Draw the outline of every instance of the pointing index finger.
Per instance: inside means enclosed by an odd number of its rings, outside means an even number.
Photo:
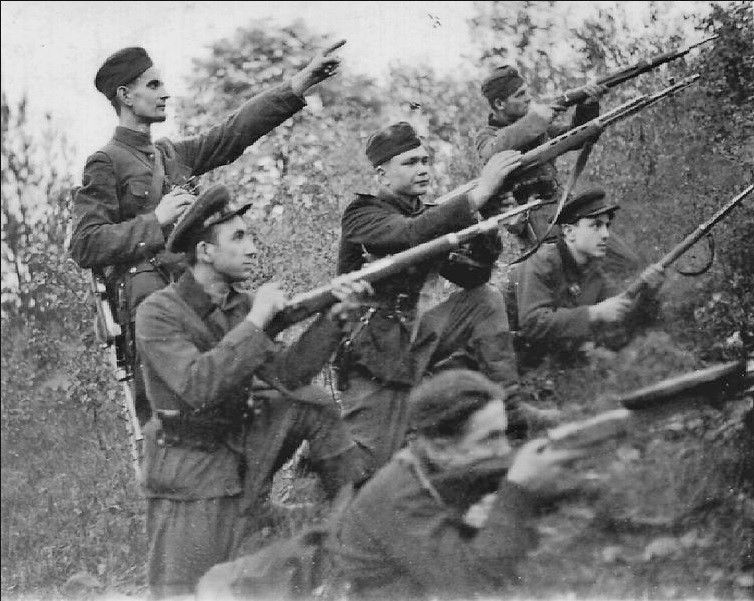
[[[347,41],[345,39],[341,39],[330,46],[323,51],[324,56],[328,55],[344,45]]]

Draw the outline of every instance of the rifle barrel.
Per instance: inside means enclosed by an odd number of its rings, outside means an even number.
[[[661,54],[646,60],[642,60],[628,67],[601,77],[597,78],[596,82],[609,88],[619,85],[642,74],[650,71],[661,65],[686,55],[693,49],[718,38],[718,35],[714,35],[701,41],[688,46],[682,50]],[[583,86],[568,90],[556,98],[554,102],[564,108],[580,103],[586,99],[587,95]]]
[[[685,238],[661,259],[658,263],[664,268],[670,265],[676,260],[708,232],[739,203],[754,190],[754,185],[751,185],[722,207],[712,216],[706,221],[698,226],[695,231],[690,234]]]
[[[712,215],[709,219],[698,226],[692,233],[687,236],[660,259],[655,264],[664,269],[673,263],[706,234],[724,217],[747,196],[754,190],[754,185],[751,185],[727,203]],[[643,280],[639,278],[632,283],[624,293],[630,297],[636,297],[644,288],[646,284]]]
[[[504,221],[529,210],[539,208],[544,202],[540,200],[534,200],[456,232],[449,233],[401,252],[383,257],[367,265],[359,270],[343,274],[333,279],[330,283],[307,292],[293,296],[265,329],[269,336],[273,336],[292,324],[324,309],[338,301],[337,297],[332,292],[333,286],[341,282],[360,281],[374,282],[404,270],[408,266],[457,248],[463,243],[477,236],[494,230]]]

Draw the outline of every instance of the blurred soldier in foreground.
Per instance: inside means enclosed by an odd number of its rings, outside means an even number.
[[[148,581],[153,598],[191,594],[199,578],[213,565],[230,559],[250,533],[254,514],[275,473],[293,454],[304,439],[310,441],[311,463],[330,499],[344,486],[363,477],[361,454],[351,439],[330,394],[309,384],[312,378],[324,367],[341,338],[341,321],[359,307],[358,295],[369,291],[369,285],[359,282],[333,289],[340,301],[317,319],[289,349],[267,337],[264,329],[287,300],[277,283],[264,284],[251,296],[235,286],[250,277],[256,251],[248,226],[242,217],[249,205],[234,206],[226,187],[217,185],[200,196],[176,226],[167,242],[167,251],[185,253],[189,267],[177,282],[154,293],[141,304],[136,315],[136,342],[143,361],[145,384],[154,415],[145,427],[144,489],[147,499],[147,528],[149,539]]]
[[[544,439],[533,440],[513,454],[505,434],[507,426],[504,391],[480,374],[466,370],[450,370],[425,381],[412,392],[409,404],[414,439],[362,488],[340,518],[334,540],[336,565],[350,586],[350,599],[463,599],[495,597],[516,575],[516,565],[537,542],[528,522],[541,494],[546,496],[558,486],[562,465],[581,456],[580,452],[551,450]]]
[[[118,125],[111,140],[86,160],[82,183],[73,198],[73,229],[70,247],[72,257],[80,267],[104,270],[109,287],[116,292],[116,316],[129,342],[128,347],[133,355],[133,320],[139,302],[174,279],[185,269],[181,254],[166,252],[165,243],[175,222],[195,198],[183,188],[190,179],[236,160],[251,144],[306,106],[303,95],[310,87],[335,74],[340,59],[327,55],[337,44],[313,59],[309,65],[287,81],[248,100],[222,123],[199,135],[175,142],[164,138],[152,142],[151,125],[166,120],[166,107],[169,96],[160,72],[142,47],[123,48],[108,58],[96,74],[95,86],[111,103],[118,117]],[[130,361],[134,364],[136,413],[142,423],[150,416],[137,359],[134,354]]]
[[[584,87],[587,94],[586,99],[577,105],[569,125],[557,118],[565,110],[556,104],[550,105],[533,102],[527,85],[514,66],[507,65],[496,69],[482,83],[481,89],[491,108],[488,124],[477,133],[476,144],[480,159],[485,163],[497,152],[510,149],[526,152],[598,116],[600,111],[599,99],[608,89],[598,84],[590,84]],[[514,182],[512,194],[520,205],[535,197],[556,203],[561,192],[554,159]],[[535,211],[528,219],[512,225],[508,229],[522,238],[529,246],[546,233],[551,211],[544,208]],[[623,241],[613,238],[608,247],[608,256],[619,268],[636,269],[638,262],[637,256]]]
[[[506,291],[508,314],[512,329],[517,330],[517,348],[520,368],[524,369],[538,366],[547,354],[560,363],[571,363],[584,356],[580,353],[594,343],[616,348],[626,343],[633,327],[647,322],[657,311],[656,294],[664,280],[664,271],[656,265],[649,266],[640,276],[647,284],[647,292],[636,299],[617,293],[606,280],[600,264],[606,253],[614,213],[619,208],[616,203],[609,201],[601,188],[590,188],[576,195],[566,203],[558,221],[562,230],[557,242],[545,244],[531,257],[511,270]]]
[[[376,283],[374,300],[341,348],[337,357],[344,417],[356,441],[370,454],[373,470],[384,464],[405,440],[409,389],[442,363],[472,366],[499,384],[509,386],[517,383],[515,359],[502,295],[487,283],[500,249],[492,250],[484,236],[478,238],[484,252],[478,253],[476,266],[447,265],[442,258],[426,261]],[[404,250],[475,223],[479,209],[492,197],[510,171],[517,166],[518,151],[501,152],[486,165],[477,187],[440,205],[428,206],[420,198],[426,193],[430,178],[429,155],[411,124],[399,122],[374,133],[368,141],[365,154],[375,169],[380,186],[376,195],[360,194],[343,212],[338,274],[355,271],[377,258]],[[431,273],[436,272],[464,287],[417,319],[417,308],[420,292]],[[540,417],[542,413],[523,403],[516,405],[518,427],[524,420],[520,413],[527,410],[527,417]]]

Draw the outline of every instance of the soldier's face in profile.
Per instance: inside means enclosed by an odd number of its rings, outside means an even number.
[[[136,117],[144,123],[153,123],[165,121],[166,117],[166,105],[169,95],[159,72],[156,68],[152,67],[147,70],[128,86],[129,98],[132,103],[131,109]]]
[[[214,242],[205,242],[204,255],[218,274],[229,282],[244,281],[251,276],[255,265],[256,249],[250,229],[242,216],[236,216],[231,219],[215,226]]]
[[[500,109],[504,116],[510,119],[518,119],[526,115],[529,109],[531,102],[531,97],[529,93],[528,87],[525,83],[506,99],[500,102]]]
[[[504,402],[500,400],[493,400],[471,416],[465,425],[464,430],[451,449],[452,465],[458,467],[469,465],[482,460],[506,456],[512,451],[506,435],[507,419]]]
[[[612,218],[610,214],[605,214],[594,217],[582,218],[575,223],[567,226],[566,240],[571,240],[571,247],[574,252],[584,258],[599,258],[605,256],[607,248],[607,241],[610,235],[609,230],[611,224]]]
[[[408,196],[419,196],[426,193],[430,181],[429,168],[430,161],[428,151],[421,146],[395,156],[378,167],[380,182],[396,194]]]

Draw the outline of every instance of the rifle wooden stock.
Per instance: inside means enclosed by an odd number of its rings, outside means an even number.
[[[125,348],[127,343],[121,327],[114,318],[112,306],[104,276],[99,272],[93,269],[90,273],[91,277],[91,287],[97,312],[98,328],[102,336],[102,347],[109,353],[109,357],[114,369],[116,379],[121,385],[124,394],[123,407],[126,418],[129,440],[129,446],[136,475],[140,480],[140,467],[142,432],[136,413],[133,385],[133,371],[128,359],[128,354]]]
[[[651,71],[661,65],[685,56],[694,48],[717,38],[719,36],[715,35],[708,38],[679,51],[664,53],[649,59],[640,61],[625,69],[607,75],[596,79],[597,83],[610,88],[617,86],[644,73]],[[552,103],[564,108],[580,103],[587,99],[588,95],[585,90],[585,85],[568,90],[554,99]]]
[[[754,185],[751,185],[721,208],[711,217],[706,221],[698,226],[692,233],[687,236],[658,261],[654,264],[664,269],[673,263],[704,236],[736,206],[742,202],[754,189]],[[637,296],[646,288],[646,282],[639,278],[630,285],[624,294],[632,298]]]
[[[332,292],[333,286],[339,283],[361,281],[374,282],[402,271],[412,265],[456,249],[462,244],[481,234],[493,231],[504,221],[528,210],[537,208],[543,204],[539,199],[489,218],[462,230],[444,235],[401,252],[378,259],[359,270],[338,276],[328,284],[291,298],[284,309],[280,311],[265,329],[269,336],[273,337],[291,325],[327,308],[339,300]]]
[[[585,449],[625,437],[638,425],[678,411],[706,406],[714,407],[727,397],[731,397],[754,383],[754,360],[730,362],[669,378],[622,396],[616,400],[624,407],[608,411],[586,420],[563,424],[548,431],[547,436],[554,449]]]
[[[631,116],[690,85],[700,78],[697,73],[652,95],[641,95],[583,124],[568,131],[521,155],[520,160],[520,165],[510,173],[506,180],[514,183],[521,176],[538,167],[551,161],[567,152],[581,148],[586,142],[596,139],[607,127]],[[475,179],[454,189],[436,200],[434,204],[442,204],[468,192],[476,186],[479,180]],[[509,188],[504,185],[502,192]]]

